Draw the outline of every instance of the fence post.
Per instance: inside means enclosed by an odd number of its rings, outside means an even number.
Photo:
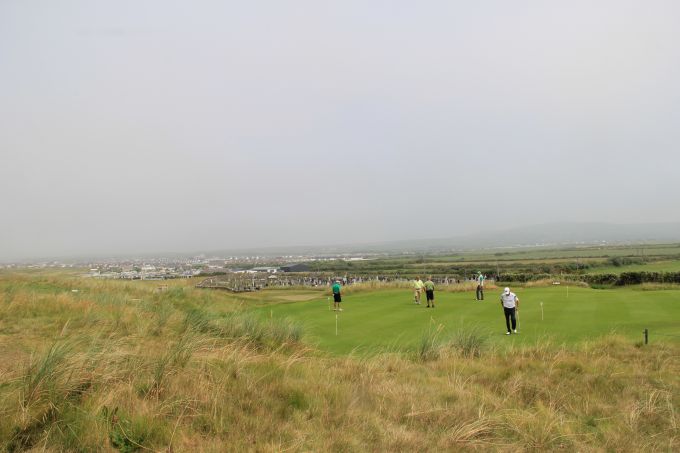
[[[644,344],[647,345],[648,343],[648,330],[646,327],[643,332],[644,336]]]

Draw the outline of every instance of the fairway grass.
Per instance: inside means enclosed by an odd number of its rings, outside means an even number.
[[[414,305],[410,291],[401,290],[386,290],[343,295],[343,312],[330,311],[326,294],[304,302],[272,303],[253,309],[263,318],[290,318],[303,324],[308,341],[327,351],[342,354],[379,352],[389,350],[411,349],[417,346],[424,334],[437,329],[441,339],[451,338],[461,331],[473,329],[485,335],[491,344],[502,347],[508,346],[531,345],[545,341],[568,344],[593,340],[608,334],[615,333],[633,341],[642,341],[644,328],[649,329],[651,341],[680,341],[680,291],[644,291],[628,288],[601,290],[578,287],[557,286],[545,288],[519,288],[515,290],[520,299],[519,334],[507,337],[505,323],[497,292],[487,292],[484,301],[475,301],[473,293],[450,293],[441,291],[436,293],[436,309],[427,309],[425,304]],[[543,320],[540,314],[543,302]],[[336,316],[338,328],[336,336]]]

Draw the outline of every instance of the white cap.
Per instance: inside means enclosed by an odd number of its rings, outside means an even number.
[[[510,293],[510,288],[508,287],[507,286],[504,290],[505,293],[508,294]]]

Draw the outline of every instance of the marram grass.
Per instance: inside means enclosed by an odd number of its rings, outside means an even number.
[[[617,334],[569,344],[547,340],[501,348],[488,339],[485,332],[473,326],[450,336],[435,323],[420,339],[419,349],[386,348],[374,354],[331,355],[309,345],[303,325],[296,321],[256,316],[247,308],[251,302],[225,293],[199,291],[186,282],[175,282],[170,295],[154,292],[154,285],[24,276],[22,280],[0,275],[0,451],[172,452],[275,451],[674,451],[680,449],[680,346],[670,341],[643,346]]]

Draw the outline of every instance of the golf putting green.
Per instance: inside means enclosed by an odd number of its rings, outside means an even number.
[[[343,354],[354,352],[367,353],[389,349],[405,349],[417,346],[426,332],[439,330],[438,336],[442,339],[454,337],[458,331],[473,328],[488,336],[490,342],[501,345],[535,344],[546,340],[568,344],[591,340],[610,333],[616,333],[636,341],[642,341],[644,328],[649,328],[650,342],[680,341],[680,290],[643,291],[638,288],[620,288],[608,290],[560,286],[543,288],[513,288],[520,299],[519,321],[520,326],[518,335],[505,336],[505,322],[499,300],[500,291],[486,291],[484,301],[476,302],[474,292],[458,293],[436,292],[436,308],[429,309],[413,303],[412,293],[407,290],[383,290],[343,295],[342,312],[330,311],[326,295],[307,300],[265,304],[254,309],[261,317],[288,318],[303,324],[306,340],[327,351]],[[543,318],[540,310],[543,302]]]

